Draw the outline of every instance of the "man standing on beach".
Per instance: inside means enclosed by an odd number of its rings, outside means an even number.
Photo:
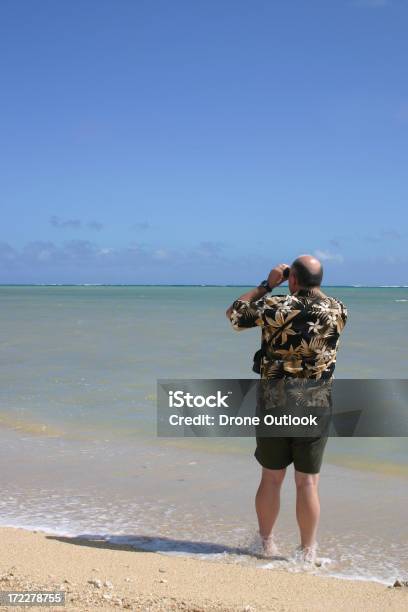
[[[316,380],[330,379],[334,371],[340,334],[346,324],[347,310],[338,299],[325,295],[321,289],[323,270],[321,263],[312,255],[301,255],[289,266],[281,264],[272,269],[267,280],[235,300],[226,313],[234,329],[241,330],[258,326],[262,329],[260,372],[262,379],[275,379],[298,378]],[[319,474],[327,437],[320,436],[312,438],[290,437],[257,438],[257,445],[254,455],[262,467],[262,475],[255,502],[264,554],[270,556],[278,553],[273,538],[273,529],[278,516],[280,504],[280,491],[288,465],[294,462],[296,490],[296,513],[300,534],[300,544],[296,555],[303,561],[314,563],[316,556],[316,536],[320,513],[320,505],[318,493]],[[284,281],[288,271],[289,295],[266,295]]]

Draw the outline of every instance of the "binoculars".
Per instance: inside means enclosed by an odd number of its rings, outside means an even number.
[[[290,271],[290,267],[288,265],[283,271],[283,277],[286,281],[288,279]]]

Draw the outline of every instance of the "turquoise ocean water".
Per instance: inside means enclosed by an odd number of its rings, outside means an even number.
[[[146,547],[164,548],[172,554],[224,555],[228,561],[237,557],[225,551],[226,540],[229,547],[246,546],[255,528],[251,498],[257,486],[258,469],[252,457],[252,439],[160,440],[155,435],[157,378],[251,378],[252,355],[259,345],[259,329],[235,333],[225,317],[225,309],[245,288],[232,287],[70,286],[1,286],[0,291],[0,410],[1,460],[8,465],[0,477],[4,494],[0,506],[2,523],[42,528],[60,532],[102,534],[112,538],[145,538]],[[408,570],[407,551],[401,547],[401,529],[406,529],[402,516],[408,497],[408,444],[406,438],[380,439],[331,439],[327,449],[327,484],[322,477],[322,498],[336,517],[342,501],[346,518],[338,518],[335,528],[323,508],[322,528],[328,562],[321,571],[335,575],[367,577],[387,581]],[[350,317],[341,341],[336,370],[336,378],[407,378],[408,287],[329,287],[324,291],[341,299],[347,305]],[[295,544],[296,532],[293,518],[282,520],[283,547]],[[207,519],[197,534],[198,512]],[[378,560],[378,548],[386,555],[384,568]],[[288,483],[287,502],[290,508],[292,491]],[[341,500],[337,484],[343,478]],[[373,537],[372,525],[378,526]]]

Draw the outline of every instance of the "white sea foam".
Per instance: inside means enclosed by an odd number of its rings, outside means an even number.
[[[303,573],[354,581],[365,581],[374,582],[385,585],[391,585],[400,574],[397,567],[392,571],[388,568],[389,576],[380,576],[373,573],[369,569],[362,566],[361,559],[356,561],[359,566],[359,571],[339,570],[335,560],[327,557],[318,557],[318,566],[299,562],[292,556],[277,556],[271,560],[264,560],[253,551],[230,552],[228,546],[203,542],[186,542],[158,537],[138,537],[127,535],[117,535],[113,536],[106,533],[85,532],[74,528],[74,526],[56,528],[44,523],[33,523],[9,520],[1,524],[2,527],[21,528],[31,531],[39,531],[55,537],[80,538],[84,540],[103,542],[110,544],[124,545],[148,552],[156,552],[173,557],[191,557],[208,561],[248,565],[252,565],[265,570],[283,570],[292,573]]]

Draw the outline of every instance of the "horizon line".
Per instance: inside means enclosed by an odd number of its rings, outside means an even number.
[[[243,288],[255,286],[251,284],[222,284],[204,283],[200,284],[178,283],[154,283],[150,284],[142,283],[0,283],[0,287],[243,287]],[[321,287],[346,288],[408,288],[408,285],[382,285],[344,284],[322,284]],[[287,284],[286,286],[282,286],[282,288],[287,288]]]

